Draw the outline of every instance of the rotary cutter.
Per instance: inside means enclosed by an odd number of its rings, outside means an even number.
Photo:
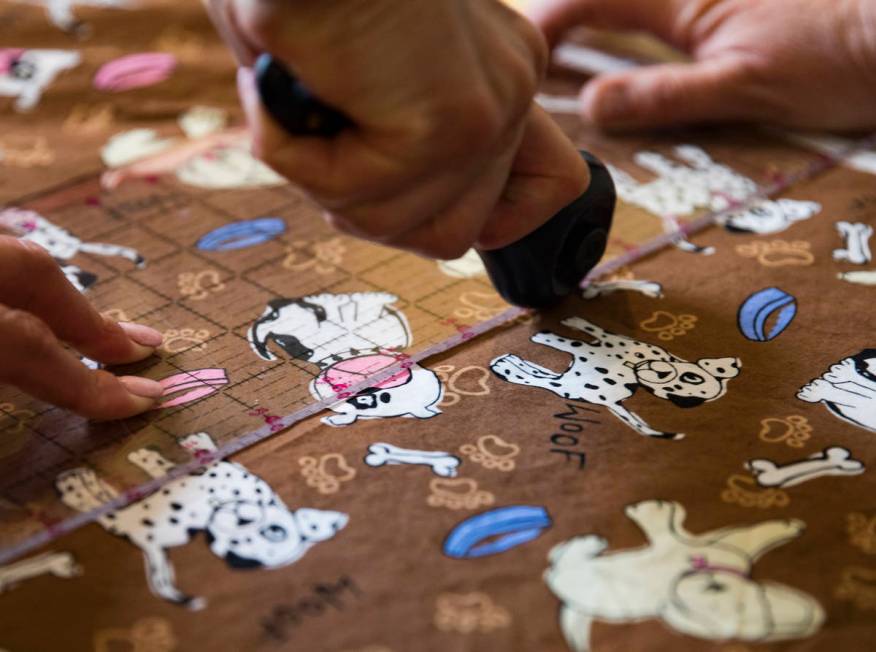
[[[534,231],[517,241],[500,249],[478,252],[495,287],[505,300],[515,305],[532,308],[548,307],[575,291],[588,272],[598,263],[605,251],[616,199],[613,183],[606,167],[591,154],[581,151],[590,169],[591,181],[587,190]],[[256,84],[263,104],[270,115],[291,134],[330,138],[351,125],[347,117],[315,98],[283,65],[268,54],[261,54],[255,65]]]

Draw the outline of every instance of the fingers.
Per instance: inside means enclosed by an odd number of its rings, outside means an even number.
[[[109,364],[128,363],[148,357],[161,342],[161,333],[141,325],[117,323],[100,315],[86,298],[68,282],[54,259],[40,246],[14,238],[0,236],[0,296],[6,307],[30,313],[52,330],[53,336],[69,344],[90,358]]]
[[[117,419],[132,416],[152,408],[162,393],[161,385],[153,380],[135,377],[116,377],[105,371],[94,371],[87,368],[63,347],[47,325],[30,313],[0,306],[0,359],[4,360],[0,368],[0,384],[12,384],[34,397],[93,419]]]
[[[525,127],[522,141],[514,159],[503,193],[478,239],[478,247],[482,249],[496,249],[516,241],[534,230],[583,193],[589,184],[588,167],[572,144],[551,117],[540,107],[534,104]]]
[[[579,26],[618,29],[640,29],[648,31],[667,40],[672,40],[672,10],[674,3],[669,0],[535,0],[525,5],[525,15],[538,27],[542,30],[551,47],[555,46],[570,29]]]
[[[743,121],[771,117],[769,97],[753,92],[754,85],[748,83],[748,69],[741,59],[729,57],[688,64],[667,64],[650,66],[596,78],[585,86],[581,96],[582,113],[586,119],[604,128],[618,129],[659,127],[685,123],[708,123],[732,120]]]

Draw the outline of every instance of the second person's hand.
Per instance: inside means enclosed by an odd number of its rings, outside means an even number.
[[[876,128],[876,0],[530,0],[526,5],[529,16],[542,29],[553,46],[575,26],[647,31],[692,56],[693,62],[649,66],[600,76],[586,85],[581,94],[581,113],[591,122],[611,129],[642,128],[684,124],[736,121],[765,122],[789,127],[860,130]]]

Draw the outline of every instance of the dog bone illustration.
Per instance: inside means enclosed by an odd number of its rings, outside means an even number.
[[[81,569],[71,554],[67,552],[59,553],[46,553],[5,566],[0,567],[0,592],[21,582],[45,574],[50,574],[63,578],[70,578],[81,574]]]
[[[755,477],[759,485],[765,487],[790,487],[815,478],[831,475],[856,475],[862,473],[865,468],[862,462],[851,457],[851,452],[847,449],[840,447],[830,447],[805,459],[784,465],[778,465],[770,460],[764,459],[755,459],[747,462],[746,467]]]
[[[871,286],[876,285],[876,270],[867,270],[865,271],[856,271],[841,273],[837,275],[837,278],[852,283]]]
[[[446,452],[436,451],[426,451],[407,449],[380,442],[368,446],[369,453],[365,458],[365,463],[373,467],[379,467],[385,465],[412,464],[429,466],[435,474],[444,477],[455,477],[460,463],[459,458]]]
[[[633,280],[619,280],[603,282],[592,282],[583,289],[583,299],[590,299],[609,294],[622,290],[638,292],[646,296],[653,298],[658,298],[662,297],[662,287],[659,283],[643,280],[631,279]]]
[[[852,223],[844,221],[838,221],[835,226],[839,234],[843,239],[845,244],[844,248],[838,248],[833,251],[833,260],[862,265],[870,262],[871,256],[869,245],[869,239],[873,233],[873,227],[864,223]]]

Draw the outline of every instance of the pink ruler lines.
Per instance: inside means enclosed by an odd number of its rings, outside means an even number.
[[[258,410],[252,415],[263,418],[264,425],[222,444],[213,452],[200,451],[189,461],[173,467],[163,477],[150,480],[124,491],[116,498],[90,511],[72,515],[59,522],[45,525],[44,529],[0,551],[0,564],[6,563],[56,539],[111,512],[122,508],[158,490],[167,483],[186,475],[205,465],[228,457],[329,408],[332,404],[386,380],[418,362],[453,349],[476,337],[486,334],[528,313],[526,309],[510,307],[497,315],[474,325],[458,325],[456,334],[411,355],[398,354],[399,361],[330,396],[284,416],[271,414],[265,409]],[[761,188],[744,201],[734,202],[724,210],[705,214],[643,244],[631,248],[624,253],[599,265],[591,271],[582,283],[582,288],[597,278],[611,274],[680,240],[710,227],[722,216],[746,206],[758,200],[782,193],[797,183],[813,178],[841,164],[856,153],[876,146],[876,133],[834,154],[822,154],[813,162],[793,173],[781,176],[768,185]],[[193,375],[191,383],[204,382]]]

